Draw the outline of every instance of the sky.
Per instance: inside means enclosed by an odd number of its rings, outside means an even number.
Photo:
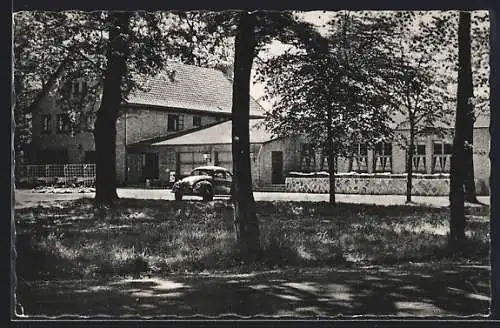
[[[319,11],[310,11],[306,12],[302,12],[298,14],[300,18],[317,26],[318,31],[324,32],[328,31],[323,26],[328,22],[331,12]],[[272,109],[272,104],[267,101],[260,99],[265,95],[264,88],[264,84],[260,83],[252,83],[250,91],[251,96],[259,102],[259,103],[266,111]],[[290,47],[280,43],[282,42],[275,41],[268,46],[268,51],[259,53],[259,57],[264,58],[271,56],[275,56],[280,54]],[[255,67],[252,71],[252,81],[255,77]]]

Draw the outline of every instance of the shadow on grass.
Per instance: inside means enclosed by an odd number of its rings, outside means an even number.
[[[139,274],[145,272],[175,272],[213,270],[239,271],[239,264],[234,233],[232,208],[225,201],[204,202],[122,199],[116,207],[104,211],[94,209],[91,199],[81,199],[50,208],[40,207],[21,209],[15,213],[17,231],[21,239],[18,261],[18,273],[21,278],[30,280],[51,277],[91,277],[96,274]],[[379,206],[359,204],[338,204],[298,202],[257,202],[257,208],[261,231],[262,255],[258,266],[261,270],[289,267],[314,267],[338,265],[391,264],[449,260],[487,262],[489,254],[489,219],[484,216],[469,216],[467,231],[469,238],[469,252],[456,256],[447,252],[448,210],[413,206]]]
[[[42,282],[24,282],[19,289],[20,299],[27,315],[42,315],[51,316],[72,315],[95,316],[100,315],[154,317],[239,315],[244,316],[289,316],[304,318],[331,317],[339,315],[371,315],[448,316],[483,315],[488,313],[489,300],[488,295],[489,269],[484,267],[458,268],[446,268],[442,266],[438,268],[404,270],[390,267],[352,270],[341,269],[326,271],[307,272],[299,270],[290,270],[232,275],[171,275],[164,277],[133,279],[118,278],[106,280],[83,280]]]
[[[262,257],[254,267],[241,267],[235,249],[232,209],[224,201],[204,202],[171,202],[159,200],[124,199],[114,208],[103,211],[95,210],[89,198],[48,207],[25,208],[16,211],[18,295],[26,314],[129,315],[149,316],[176,315],[180,316],[234,314],[246,316],[264,315],[323,316],[366,314],[381,315],[435,315],[450,314],[467,315],[488,312],[489,270],[484,267],[462,267],[458,264],[471,260],[488,264],[489,246],[489,219],[480,211],[468,216],[469,252],[456,258],[447,253],[448,210],[413,206],[384,206],[295,202],[257,202],[257,210],[261,228]],[[185,271],[221,270],[231,272],[261,271],[265,273],[178,275]],[[138,279],[145,274],[169,278]],[[392,266],[363,269],[363,265],[381,265]],[[414,266],[411,261],[428,263],[423,266]],[[276,268],[280,269],[269,274],[264,271]],[[330,271],[313,267],[332,268]],[[126,275],[137,279],[123,279]]]

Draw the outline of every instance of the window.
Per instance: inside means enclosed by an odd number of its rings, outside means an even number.
[[[314,148],[312,144],[307,143],[301,145],[301,170],[306,172],[314,170],[316,165],[315,164],[315,159]]]
[[[422,173],[423,173],[427,172],[425,155],[425,143],[416,143],[418,144],[414,145],[413,152],[413,157],[412,162],[413,168],[413,172]],[[408,152],[407,155],[408,157]]]
[[[87,130],[93,130],[95,125],[96,115],[97,114],[93,112],[89,112],[85,114],[85,118],[86,122],[85,121],[85,126]]]
[[[375,145],[374,168],[375,172],[392,172],[392,143],[379,143]]]
[[[58,114],[57,117],[57,132],[59,133],[63,133],[68,131],[69,129],[69,115],[67,114]]]
[[[167,130],[168,131],[178,131],[184,129],[184,118],[182,115],[178,115],[170,114],[168,115]]]
[[[421,143],[423,144],[416,144],[414,150],[413,158],[412,162],[413,166],[413,170],[414,172],[425,173],[426,171],[426,148],[425,144]]]
[[[42,133],[46,133],[47,134],[51,133],[51,115],[42,115],[41,120],[42,118]]]
[[[450,172],[450,165],[452,149],[452,145],[444,141],[434,141],[433,144],[432,168],[432,172],[435,173]]]
[[[368,162],[368,148],[366,144],[354,144],[353,149],[352,166],[352,170],[355,172],[363,173],[368,171],[367,160]]]
[[[225,173],[222,171],[215,171],[214,176],[216,178],[221,179],[225,179]]]
[[[201,116],[193,116],[193,127],[200,127],[201,125]]]
[[[322,171],[329,171],[329,161],[328,150],[325,146],[322,150],[320,159],[319,170]],[[338,159],[336,155],[334,158],[334,172],[338,172]]]
[[[88,86],[86,82],[84,81],[75,81],[72,83],[71,90],[71,94],[75,96],[85,96],[87,92],[88,88]]]

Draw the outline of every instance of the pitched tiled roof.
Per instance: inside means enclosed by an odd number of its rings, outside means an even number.
[[[147,91],[137,91],[132,93],[129,97],[127,103],[135,105],[151,106],[175,108],[179,108],[191,110],[216,112],[230,114],[232,107],[232,82],[225,76],[223,72],[215,69],[205,68],[173,62],[168,62],[167,66],[167,70],[161,72],[153,78],[148,78],[146,83]],[[264,114],[264,109],[250,96],[250,115],[254,116],[256,115],[260,116]],[[173,74],[167,73],[171,70]]]
[[[201,130],[175,137],[167,137],[162,141],[158,141],[151,144],[153,146],[180,145],[207,144],[231,144],[232,140],[232,121],[225,121]],[[265,130],[265,129],[260,123],[264,120],[260,119],[251,119],[249,124],[250,132],[250,143],[263,143],[272,139],[271,133]]]

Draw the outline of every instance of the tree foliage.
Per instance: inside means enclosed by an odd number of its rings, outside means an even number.
[[[372,145],[390,136],[390,109],[393,105],[388,82],[391,64],[386,52],[384,35],[389,28],[381,17],[364,13],[338,12],[329,23],[331,33],[325,37],[329,48],[322,51],[306,42],[304,46],[291,48],[283,54],[267,60],[258,67],[259,81],[265,83],[266,98],[274,103],[272,109],[266,117],[265,124],[277,136],[287,136],[301,134],[307,135],[314,146],[328,150],[329,163],[334,163],[333,159],[337,156],[350,157],[352,150],[351,145],[357,142]],[[331,179],[330,202],[335,203],[333,179]],[[334,177],[334,165],[329,165],[330,177]]]
[[[109,74],[110,57],[123,56],[125,68],[113,71],[123,76],[113,78],[119,85],[118,106],[125,101],[132,91],[143,87],[144,77],[156,74],[165,64],[170,49],[164,37],[166,26],[161,13],[135,12],[122,17],[127,20],[118,26],[115,18],[120,13],[112,12],[79,12],[63,11],[61,12],[37,12],[29,13],[23,12],[15,14],[15,50],[17,78],[28,76],[31,83],[39,83],[39,88],[33,93],[38,101],[50,92],[55,97],[60,108],[70,114],[73,128],[81,123],[82,114],[98,109],[97,116],[110,116],[114,121],[108,120],[109,127],[102,129],[116,135],[116,122],[119,112],[115,106],[101,106],[101,100],[107,96],[103,88],[106,74]],[[75,97],[74,82],[81,79],[85,80],[89,88]],[[106,150],[110,157],[103,161],[102,165],[115,167],[114,148]],[[115,176],[98,175],[97,180],[103,178],[107,180],[96,185],[116,185]],[[122,40],[122,45],[115,49],[109,48],[115,40],[111,40],[112,32],[118,30],[115,35]],[[103,202],[109,202],[116,198],[116,190],[101,194]],[[33,41],[22,35],[28,31],[33,31],[37,34]],[[39,104],[35,102],[27,108],[34,108]],[[19,105],[18,111],[24,106]],[[19,97],[24,97],[21,91]]]
[[[397,114],[402,116],[399,123],[395,128],[398,132],[396,138],[400,143],[401,147],[406,150],[406,161],[407,183],[406,200],[411,203],[411,196],[414,152],[416,140],[430,133],[435,135],[442,136],[451,120],[451,106],[454,96],[450,86],[452,79],[449,71],[454,68],[448,65],[449,61],[443,66],[441,62],[439,49],[446,46],[435,34],[444,33],[442,25],[430,18],[440,14],[423,12],[402,12],[394,12],[390,17],[395,29],[391,37],[391,49],[393,68],[392,84],[394,100],[400,104],[397,108]]]

